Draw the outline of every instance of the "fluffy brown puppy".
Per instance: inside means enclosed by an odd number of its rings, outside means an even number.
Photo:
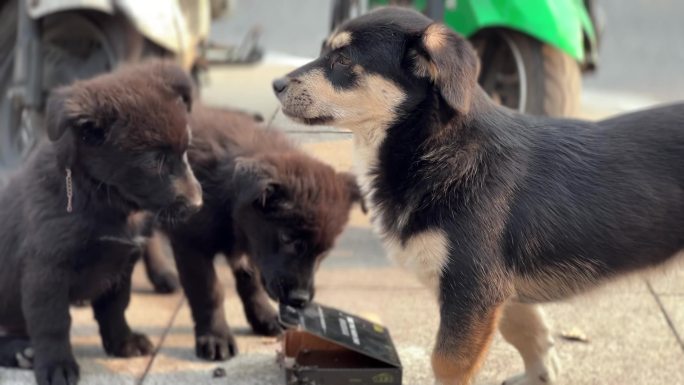
[[[0,341],[0,364],[14,366],[33,366],[38,385],[74,385],[79,378],[79,369],[73,355],[69,338],[70,326],[69,303],[76,301],[90,300],[98,323],[105,351],[110,355],[126,357],[148,354],[153,350],[150,341],[143,335],[132,331],[124,318],[124,312],[129,302],[131,270],[151,229],[141,211],[149,211],[164,219],[178,219],[198,210],[202,203],[201,189],[188,164],[186,152],[189,139],[188,116],[191,104],[191,81],[179,67],[163,62],[152,62],[129,67],[57,90],[51,95],[47,109],[47,131],[50,141],[44,141],[19,172],[10,179],[0,194],[0,324],[7,334]]]
[[[156,293],[165,294],[176,292],[180,285],[172,260],[172,254],[168,249],[168,241],[163,233],[156,231],[149,241],[148,251],[143,254],[143,259],[145,266],[145,272]],[[231,113],[236,120],[238,115],[257,122],[263,122],[263,117],[257,113],[223,107],[221,110]]]
[[[256,333],[273,336],[281,331],[268,297],[293,306],[302,306],[313,298],[314,272],[346,224],[352,204],[361,200],[359,188],[350,174],[336,172],[329,166],[297,150],[279,131],[262,129],[247,114],[198,107],[192,114],[193,139],[189,154],[190,162],[204,191],[204,207],[188,221],[166,229],[171,241],[182,285],[188,298],[195,324],[197,356],[212,360],[222,360],[233,356],[237,350],[231,331],[225,320],[223,305],[223,289],[216,275],[213,261],[216,254],[223,254],[231,265],[247,318]]]

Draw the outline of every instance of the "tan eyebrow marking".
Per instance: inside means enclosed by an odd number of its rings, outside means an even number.
[[[352,36],[350,32],[346,31],[343,31],[336,34],[331,35],[328,39],[328,45],[331,50],[335,50],[351,44]]]
[[[425,30],[424,35],[424,44],[428,50],[436,51],[443,48],[447,41],[447,32],[446,28],[442,25],[438,24],[432,24]]]

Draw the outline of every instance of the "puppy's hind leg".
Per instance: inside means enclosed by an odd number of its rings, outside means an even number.
[[[499,328],[505,340],[513,345],[521,355],[525,366],[525,373],[508,379],[504,383],[504,385],[549,385],[555,383],[560,370],[554,344],[545,320],[544,314],[540,306],[515,302],[510,302],[505,305]]]
[[[5,367],[16,367],[24,369],[28,369],[33,367],[33,359],[34,353],[28,337],[4,336],[0,338],[0,366]]]

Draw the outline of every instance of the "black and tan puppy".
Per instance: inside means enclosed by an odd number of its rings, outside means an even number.
[[[39,385],[76,384],[80,372],[69,341],[70,324],[69,305],[72,301],[91,300],[105,351],[109,354],[123,357],[149,354],[153,347],[144,335],[132,331],[123,316],[129,301],[131,270],[151,229],[140,211],[146,210],[168,219],[185,216],[198,210],[202,203],[201,189],[188,165],[186,152],[189,139],[190,80],[177,66],[161,62],[129,67],[57,90],[50,97],[46,113],[49,142],[45,141],[0,193],[0,324],[7,335],[0,340],[0,363],[7,365],[30,366],[29,356],[34,355],[32,364]],[[30,343],[34,354],[26,354]]]
[[[233,270],[238,293],[242,300],[246,316],[254,331],[266,335],[274,335],[280,332],[276,313],[269,302],[269,297],[289,305],[302,306],[313,297],[314,272],[347,222],[352,204],[360,201],[360,192],[353,177],[346,173],[337,173],[330,167],[298,150],[279,132],[258,127],[252,118],[245,114],[199,107],[192,114],[193,142],[188,153],[190,162],[204,191],[204,207],[188,221],[166,229],[172,245],[182,285],[188,298],[195,324],[196,352],[199,357],[212,360],[224,360],[236,354],[236,345],[224,315],[223,302],[224,291],[214,270],[214,256],[224,254]]]
[[[555,356],[552,341],[540,310],[533,304],[564,298],[594,287],[615,277],[673,259],[684,247],[684,104],[674,105],[617,117],[595,123],[525,116],[495,105],[477,84],[478,58],[468,42],[442,25],[408,9],[386,8],[347,22],[328,39],[319,58],[273,83],[286,115],[306,123],[324,123],[353,130],[357,171],[377,230],[391,255],[419,275],[438,295],[441,322],[431,363],[439,384],[467,384],[482,361],[497,323],[504,337],[520,351],[527,373],[508,380],[505,384],[549,384],[556,380]]]

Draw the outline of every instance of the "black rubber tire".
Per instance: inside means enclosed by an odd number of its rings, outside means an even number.
[[[525,112],[530,114],[552,116],[574,116],[579,112],[581,88],[581,70],[577,61],[553,46],[541,42],[528,36],[516,33],[511,37],[518,43],[522,53],[523,60],[530,73],[537,75],[528,77],[528,88],[529,92]]]
[[[522,112],[535,115],[554,116],[575,116],[579,111],[581,88],[581,74],[580,67],[577,61],[553,46],[544,43],[527,35],[513,31],[504,31],[504,38],[518,47],[527,74],[526,78],[527,96]]]
[[[167,52],[146,39],[121,15],[111,16],[93,12],[74,12],[51,15],[42,20],[44,47],[44,57],[43,86],[46,99],[50,90],[62,85],[68,84],[77,79],[83,79],[112,70],[122,63],[139,61],[149,56],[166,56]],[[21,123],[17,123],[7,127],[0,127],[0,168],[8,169],[16,167],[22,161],[44,134],[42,124],[36,125],[41,131],[34,134],[31,141],[24,147],[15,144],[20,133],[15,132]],[[102,45],[90,54],[88,63],[72,62],[66,61],[59,55],[60,47],[51,47],[46,42],[53,39],[60,41],[64,48],[84,46],[72,42],[71,38],[79,39],[80,33],[90,37],[96,36]],[[12,76],[12,62],[8,62],[8,69],[0,72],[0,96],[4,96]],[[3,114],[11,107],[3,100],[0,110]],[[0,64],[13,59],[12,57],[5,57]],[[43,113],[38,113],[40,120]]]
[[[10,132],[10,127],[5,127],[6,119],[9,115],[12,106],[10,101],[7,96],[8,89],[12,82],[14,67],[14,54],[17,26],[17,4],[16,0],[7,1],[0,5],[0,20],[5,20],[0,25],[0,138],[5,137],[4,133]],[[8,163],[5,159],[11,159],[14,157],[5,153],[6,144],[1,138],[0,140],[0,173],[4,173]],[[14,122],[9,124],[9,126],[14,126],[18,123]]]
[[[340,25],[350,18],[351,12],[352,0],[333,0],[332,11],[330,27],[330,31],[333,31]]]

